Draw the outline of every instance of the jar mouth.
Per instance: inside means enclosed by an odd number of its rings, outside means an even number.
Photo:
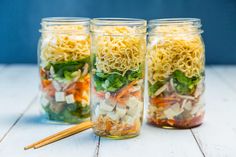
[[[154,21],[158,21],[173,22],[179,22],[186,21],[197,22],[195,21],[200,22],[200,19],[198,18],[162,18],[160,19],[154,19],[149,21],[149,22]]]
[[[89,29],[90,19],[85,17],[45,17],[47,18],[42,18],[41,23],[41,27],[42,27],[39,31],[41,32],[52,31],[50,32],[55,31],[60,32],[60,31],[64,32],[77,31],[79,31],[75,29],[76,27],[74,26],[78,26],[87,27]],[[70,29],[56,30],[50,29],[53,27],[61,27],[63,26],[68,27],[72,26],[71,27]],[[88,30],[87,30],[88,33],[90,31]]]
[[[131,18],[95,18],[91,20],[91,22],[90,29],[91,33],[98,33],[102,35],[108,35],[108,36],[112,35],[116,36],[130,35],[136,35],[141,34],[139,35],[146,33],[146,31],[147,21],[143,19]],[[128,32],[124,33],[115,31],[116,27],[118,30],[119,28],[128,30],[126,31]],[[114,33],[113,31],[107,32],[106,33],[106,29],[114,29]],[[133,31],[128,31],[129,29]]]
[[[200,28],[201,26],[201,20],[197,18],[165,18],[161,19],[156,19],[150,20],[148,25],[150,26],[151,25],[158,25],[173,24],[194,24],[199,25]]]
[[[149,21],[148,24],[148,28],[150,31],[148,31],[152,33],[149,34],[153,34],[152,31],[151,30],[154,28],[174,27],[189,27],[187,28],[191,29],[186,32],[182,32],[183,33],[203,33],[203,30],[201,29],[202,23],[201,25],[201,20],[198,18],[164,18],[162,19],[154,19]],[[162,33],[160,30],[158,33]],[[171,32],[171,34],[174,34],[174,32]],[[176,33],[180,33],[180,32],[176,32]]]
[[[85,24],[89,24],[90,20],[89,18],[81,17],[45,17],[47,18],[42,18],[41,22],[42,20],[41,24],[44,23],[49,23],[53,24],[56,23],[54,24],[59,23],[57,24],[61,23],[65,23],[63,22],[70,23],[76,23]]]
[[[145,25],[146,27],[146,20],[142,19],[132,18],[95,18],[91,20],[91,24],[99,26],[140,26]]]

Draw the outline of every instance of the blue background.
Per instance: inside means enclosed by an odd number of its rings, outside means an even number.
[[[0,63],[36,63],[37,59],[37,41],[39,37],[40,20],[44,17],[57,16],[76,16],[93,18],[94,17],[129,17],[151,19],[155,18],[178,17],[194,17],[202,19],[203,27],[205,31],[203,35],[206,46],[206,52],[207,64],[236,64],[236,0],[116,0],[54,0],[0,0]]]

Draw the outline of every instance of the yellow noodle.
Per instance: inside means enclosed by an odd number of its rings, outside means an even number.
[[[93,48],[96,55],[96,63],[97,69],[98,69],[106,73],[108,73],[112,72],[116,70],[120,71],[123,75],[129,70],[136,70],[139,66],[144,60],[145,55],[146,43],[144,35],[137,35],[137,28],[132,28],[125,26],[109,26],[101,30],[102,34],[98,34],[94,36],[96,38],[93,40],[94,44]]]
[[[179,25],[172,24],[167,26],[158,26],[152,33],[157,35],[152,35],[149,37],[148,56],[148,68],[149,82],[153,84],[158,81],[162,81],[168,78],[175,70],[179,70],[183,72],[187,77],[191,77],[199,75],[203,71],[204,65],[204,46],[198,31],[195,27],[187,24]]]
[[[48,27],[44,29],[47,31],[43,31],[42,37],[41,52],[41,59],[45,61],[53,62],[64,61],[75,61],[89,56],[90,54],[90,37],[89,35],[84,33],[85,31],[83,26],[79,25],[76,25],[72,26],[48,26]]]

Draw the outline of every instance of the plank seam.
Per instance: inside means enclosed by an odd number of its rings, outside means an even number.
[[[10,132],[14,127],[20,120],[23,116],[29,109],[37,99],[38,95],[38,93],[31,101],[27,107],[26,106],[25,110],[23,110],[22,114],[21,112],[18,118],[16,120],[10,127],[2,137],[0,140],[0,143],[5,139]]]
[[[192,129],[190,129],[192,135],[197,144],[199,149],[201,152],[203,156],[203,157],[207,157],[206,156],[200,142],[199,141],[195,135]]]
[[[95,157],[99,157],[99,153],[100,145],[101,137],[98,137],[98,141],[95,152]]]

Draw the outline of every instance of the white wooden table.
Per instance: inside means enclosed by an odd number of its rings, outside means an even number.
[[[197,128],[185,130],[172,130],[162,129],[147,125],[145,121],[140,136],[132,139],[124,140],[110,140],[97,137],[89,130],[62,140],[37,150],[29,150],[25,151],[23,147],[42,138],[71,126],[65,125],[48,124],[42,121],[39,112],[39,105],[37,100],[38,90],[38,73],[36,65],[0,65],[0,157],[66,157],[70,156],[87,157],[97,156],[102,157],[193,157],[236,157],[236,66],[215,66],[207,67],[206,72],[206,115],[204,124]]]

